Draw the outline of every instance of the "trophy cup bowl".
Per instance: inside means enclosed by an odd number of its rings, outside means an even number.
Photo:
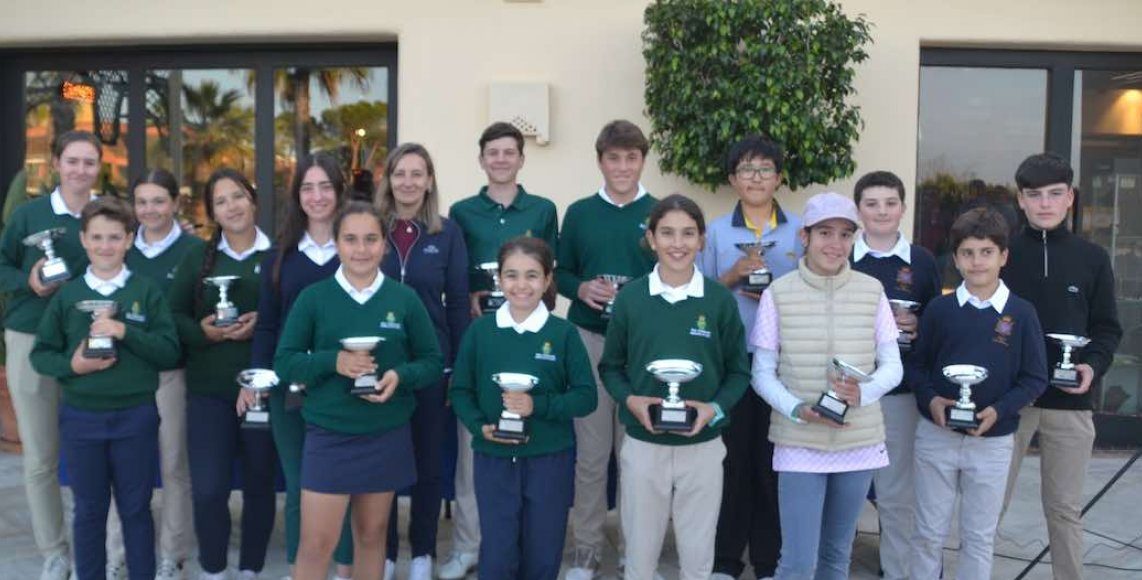
[[[497,438],[514,441],[526,442],[529,436],[526,418],[522,418],[519,414],[510,412],[504,409],[492,434]],[[539,381],[538,377],[521,373],[504,372],[493,374],[491,378],[504,392],[527,392],[537,386]]]
[[[84,342],[82,354],[83,358],[103,359],[114,358],[117,353],[114,337],[108,336],[99,336],[90,334]],[[117,302],[113,300],[84,300],[76,303],[76,309],[90,314],[94,321],[101,313],[106,312],[112,316],[117,312]]]
[[[40,281],[46,286],[67,281],[71,276],[65,261],[61,258],[55,255],[54,246],[54,240],[63,236],[67,233],[65,228],[60,227],[45,230],[29,235],[22,240],[26,246],[39,248],[45,254],[45,261],[39,272]]]
[[[1089,338],[1071,334],[1047,333],[1047,337],[1061,345],[1063,351],[1061,360],[1052,370],[1050,381],[1051,386],[1063,388],[1077,388],[1081,382],[1075,365],[1071,360],[1072,352],[1076,349],[1084,347],[1091,342]]]
[[[253,368],[240,371],[236,378],[236,382],[244,389],[254,392],[255,396],[255,401],[246,411],[241,427],[249,429],[265,429],[269,427],[269,413],[264,404],[264,398],[268,391],[278,385],[279,379],[273,370],[259,368]]]
[[[772,274],[768,268],[764,267],[752,271],[747,277],[746,281],[742,286],[742,290],[751,293],[759,294],[765,290],[772,282]],[[742,242],[734,244],[737,248],[749,257],[763,258],[767,250],[771,249],[776,245],[776,241],[764,241],[758,240],[753,242]]]
[[[976,365],[955,364],[943,367],[942,372],[945,378],[960,385],[960,391],[959,398],[954,405],[946,408],[946,423],[950,428],[963,431],[977,428],[980,424],[976,414],[976,405],[971,399],[971,387],[985,380],[989,374],[987,369]]]
[[[614,289],[616,297],[619,290],[627,283],[631,280],[631,277],[623,275],[607,274],[601,274],[599,277],[611,284]],[[615,297],[612,297],[605,305],[602,315],[602,319],[610,319],[613,314],[613,309]]]
[[[224,327],[231,326],[238,323],[238,318],[239,314],[237,306],[228,300],[228,291],[231,285],[240,278],[237,276],[230,275],[228,276],[216,276],[204,278],[204,282],[213,285],[219,289],[219,300],[215,308],[215,319],[212,324],[217,327]]]
[[[358,336],[339,339],[343,348],[348,351],[355,352],[372,352],[384,338],[379,336]],[[368,373],[355,378],[349,392],[353,395],[369,395],[377,393],[376,386],[378,378],[376,373]]]
[[[668,432],[688,432],[692,430],[697,416],[697,409],[687,406],[679,395],[680,385],[692,380],[700,375],[703,367],[699,363],[682,359],[662,359],[648,363],[645,370],[667,386],[668,395],[661,404],[651,404],[649,409],[652,427],[657,431]]]
[[[506,302],[506,298],[500,285],[499,276],[499,263],[494,261],[479,264],[477,268],[484,272],[487,277],[491,279],[493,286],[492,290],[480,298],[479,303],[482,314],[488,314],[495,311]]]
[[[812,408],[818,414],[838,424],[844,424],[849,405],[830,387],[819,398]],[[861,383],[871,381],[872,377],[857,367],[834,356],[831,360],[831,369],[833,373],[842,377],[852,377]]]
[[[918,311],[920,307],[920,303],[915,301],[899,299],[889,299],[891,309],[897,314],[905,312],[910,312],[914,313]],[[913,346],[913,336],[909,333],[903,331],[899,331],[897,342],[899,349],[901,353],[906,353],[911,351]]]

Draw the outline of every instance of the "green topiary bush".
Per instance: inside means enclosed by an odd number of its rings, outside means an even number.
[[[868,58],[864,48],[870,41],[869,24],[863,17],[849,18],[834,0],[654,0],[644,12],[643,53],[647,64],[645,98],[652,127],[650,142],[661,157],[661,169],[713,189],[725,183],[724,158],[730,143],[746,135],[758,132],[784,144],[787,156],[783,174],[785,183],[793,190],[814,183],[825,183],[851,175],[855,168],[851,150],[862,126],[859,108],[846,101],[852,93],[856,65]]]

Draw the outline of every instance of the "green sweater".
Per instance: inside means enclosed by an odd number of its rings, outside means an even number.
[[[474,322],[464,336],[455,362],[450,391],[453,410],[473,435],[472,449],[486,454],[503,457],[536,456],[572,448],[575,442],[572,419],[590,414],[597,406],[597,389],[586,350],[574,326],[564,320],[551,315],[538,333],[528,332],[521,334],[510,328],[498,328],[495,315],[482,317]],[[483,425],[495,424],[503,410],[502,391],[490,377],[497,372],[516,372],[536,376],[540,383],[530,391],[533,401],[533,414],[527,418],[530,436],[527,443],[516,445],[501,444],[485,440],[482,430]]]
[[[193,235],[182,233],[169,248],[153,258],[147,258],[137,247],[132,246],[126,257],[126,264],[133,273],[144,275],[155,281],[164,293],[169,292],[176,273],[177,268],[189,250],[194,249],[201,252],[205,244],[203,240]]]
[[[80,220],[68,214],[56,215],[52,209],[49,195],[44,195],[16,208],[0,237],[0,292],[9,293],[5,315],[5,328],[26,333],[35,333],[51,296],[42,298],[32,292],[27,282],[32,266],[45,254],[38,248],[24,246],[23,239],[28,235],[52,228],[65,227],[68,233],[54,241],[54,249],[57,256],[65,260],[73,279],[82,277],[88,261],[79,241]]]
[[[502,244],[517,236],[533,236],[543,239],[555,251],[557,246],[558,222],[556,205],[548,199],[528,193],[522,186],[518,186],[517,195],[510,206],[504,207],[490,198],[484,185],[477,194],[453,204],[449,212],[449,217],[454,220],[463,232],[469,259],[469,281],[471,291],[490,290],[492,286],[490,278],[478,268],[478,264],[496,261]]]
[[[51,299],[38,326],[36,341],[30,359],[37,372],[57,378],[61,385],[63,402],[78,408],[97,411],[121,409],[152,402],[158,385],[160,369],[168,368],[176,362],[180,354],[177,335],[167,302],[155,283],[145,277],[132,274],[123,288],[106,297],[91,289],[81,276],[66,283]],[[71,368],[71,359],[80,342],[88,337],[92,319],[89,313],[78,310],[75,305],[79,300],[115,300],[118,304],[118,313],[115,318],[125,323],[126,329],[124,339],[117,341],[117,361],[110,368],[90,374],[76,375]]]
[[[200,244],[187,250],[170,286],[169,295],[173,315],[186,356],[186,379],[188,392],[201,395],[214,395],[236,400],[240,389],[235,379],[238,373],[250,365],[252,340],[209,342],[199,323],[202,319],[215,313],[219,295],[218,287],[203,283],[199,277],[205,255],[206,244]],[[257,311],[260,264],[266,253],[258,250],[240,262],[218,250],[213,267],[206,276],[236,275],[240,277],[228,287],[228,299],[237,306],[240,315]],[[202,292],[200,300],[194,299],[200,287]]]
[[[557,251],[556,280],[559,292],[572,301],[567,320],[589,331],[601,334],[606,332],[608,321],[602,318],[602,311],[591,308],[578,298],[579,285],[602,274],[626,275],[634,279],[646,274],[654,267],[655,257],[646,244],[645,235],[649,213],[658,200],[649,194],[620,208],[595,194],[571,204],[567,211]]]
[[[599,363],[600,376],[607,390],[619,404],[621,421],[626,425],[627,434],[640,440],[667,445],[685,445],[711,440],[727,424],[730,410],[747,389],[751,379],[743,327],[734,297],[729,290],[709,278],[704,278],[704,297],[689,297],[672,305],[662,297],[649,295],[649,277],[645,276],[623,287],[615,302],[614,315],[607,332],[603,354]],[[695,379],[682,385],[679,393],[682,399],[718,403],[727,417],[690,438],[672,434],[653,435],[645,430],[625,406],[626,398],[631,395],[666,397],[667,388],[645,370],[647,364],[658,359],[687,359],[702,365],[702,373]]]
[[[443,374],[443,358],[432,323],[425,308],[414,291],[391,278],[385,278],[378,291],[363,304],[356,302],[339,284],[335,278],[331,277],[314,283],[301,292],[291,309],[279,340],[273,365],[283,384],[298,383],[309,385],[302,413],[305,420],[325,429],[348,434],[364,434],[388,431],[408,422],[417,404],[413,391],[438,382]],[[389,368],[397,372],[400,382],[392,398],[384,403],[372,403],[349,393],[353,380],[336,373],[337,356],[341,350],[340,339],[354,336],[382,336],[385,340],[372,352],[378,367],[378,380]]]

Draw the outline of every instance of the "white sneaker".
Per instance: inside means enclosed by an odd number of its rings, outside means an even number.
[[[617,570],[617,575],[620,579],[625,577],[625,556],[621,556],[618,563]],[[666,580],[656,569],[652,580]]]
[[[478,561],[478,554],[471,552],[453,552],[449,559],[441,564],[437,572],[437,577],[443,580],[459,580],[465,578],[468,574],[476,565]]]
[[[257,580],[259,577],[259,573],[249,570],[241,570],[238,575],[239,580]]]
[[[121,560],[108,560],[106,564],[106,580],[128,580],[128,575],[125,561],[120,559]]]
[[[68,580],[71,572],[71,563],[69,557],[63,553],[58,553],[47,557],[43,565],[40,577],[40,580]]]
[[[737,580],[736,578],[727,574],[723,573],[714,573],[710,576],[710,580]]]
[[[596,576],[593,569],[581,567],[569,568],[564,580],[591,580]]]
[[[431,556],[423,555],[412,559],[408,579],[411,580],[432,580],[432,573],[433,569]]]
[[[393,560],[386,559],[383,580],[394,580],[395,574],[396,562]]]
[[[182,569],[182,565],[174,559],[164,557],[160,561],[156,569],[156,573],[155,580],[180,580],[183,578]]]
[[[199,580],[226,580],[228,577],[228,571],[224,570],[224,571],[217,573],[208,573],[204,571],[200,572]]]

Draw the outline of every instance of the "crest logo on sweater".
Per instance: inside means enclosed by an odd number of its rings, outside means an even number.
[[[553,349],[551,341],[544,341],[540,352],[536,353],[534,359],[552,362],[556,361],[556,356],[552,353]]]
[[[896,284],[898,289],[903,292],[911,292],[913,283],[913,272],[910,267],[904,266],[898,270],[896,278]]]
[[[389,311],[386,316],[384,320],[380,322],[379,326],[383,329],[398,330],[402,330],[402,324],[396,320],[395,314],[391,311]]]
[[[524,234],[525,237],[534,237],[533,233],[531,229],[527,229]]]
[[[643,220],[639,225],[640,230],[647,230],[649,226],[649,216]]]
[[[138,301],[134,301],[129,311],[125,314],[125,318],[131,321],[142,323],[146,323],[146,317],[142,310]]]
[[[1005,346],[1010,346],[1008,341],[1014,332],[1015,324],[1014,319],[1009,315],[1003,315],[997,322],[995,328],[995,335],[992,341]]]
[[[434,244],[428,244],[423,250],[423,254],[439,254],[440,252],[439,248]]]
[[[705,314],[700,314],[695,322],[695,326],[690,329],[689,333],[690,335],[704,338],[711,338],[711,333],[707,329],[707,320]]]

